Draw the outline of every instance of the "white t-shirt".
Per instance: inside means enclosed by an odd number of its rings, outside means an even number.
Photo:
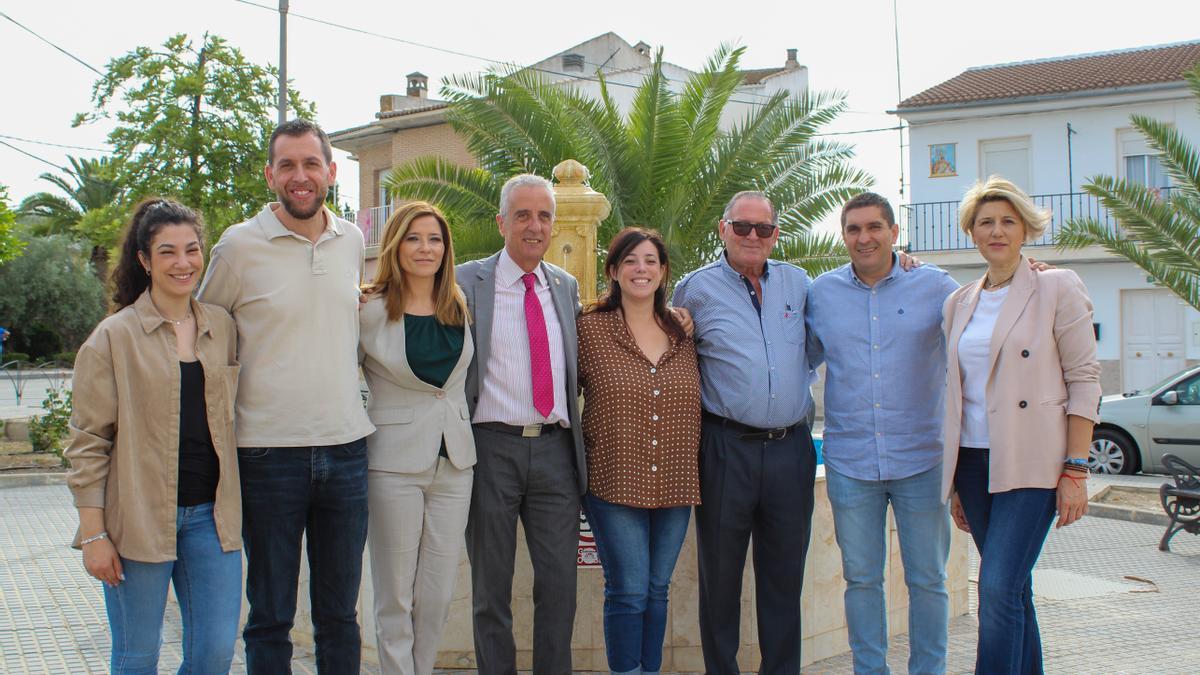
[[[977,306],[959,340],[958,349],[959,364],[962,381],[962,415],[959,445],[963,447],[980,448],[989,448],[986,391],[991,340],[997,318],[1008,291],[1008,286],[998,290],[981,292]]]

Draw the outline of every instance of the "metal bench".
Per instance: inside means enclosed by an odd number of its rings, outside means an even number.
[[[1163,463],[1173,479],[1174,483],[1164,483],[1160,488],[1160,499],[1170,522],[1159,546],[1159,551],[1169,551],[1169,541],[1180,529],[1195,534],[1200,534],[1200,470],[1173,454],[1165,454],[1162,458]]]

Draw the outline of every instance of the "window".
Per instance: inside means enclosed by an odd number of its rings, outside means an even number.
[[[1200,405],[1200,375],[1195,375],[1177,383],[1170,391],[1176,391],[1178,398],[1178,405]]]
[[[1160,161],[1159,154],[1147,144],[1144,138],[1135,129],[1123,129],[1118,132],[1118,145],[1120,153],[1120,170],[1124,178],[1134,183],[1155,188],[1170,187],[1170,180]]]
[[[376,201],[376,206],[382,206],[389,205],[392,201],[384,184],[387,175],[390,169],[376,171],[377,198]]]
[[[571,53],[562,55],[562,66],[564,71],[571,72],[582,72],[584,68],[584,58],[583,54]]]
[[[986,180],[989,176],[996,175],[1011,181],[1028,193],[1031,192],[1030,142],[1028,137],[1010,139],[987,140],[980,143],[980,180]]]

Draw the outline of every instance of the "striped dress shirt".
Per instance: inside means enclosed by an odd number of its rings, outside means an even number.
[[[521,279],[524,272],[512,259],[506,250],[501,250],[495,272],[495,294],[490,345],[490,357],[483,367],[479,397],[473,419],[473,423],[496,422],[518,426],[536,423],[556,423],[569,426],[566,392],[566,366],[561,327],[544,270],[540,265],[535,269],[535,289],[545,319],[553,375],[554,407],[549,417],[543,417],[533,405],[529,344],[524,307],[525,288]]]

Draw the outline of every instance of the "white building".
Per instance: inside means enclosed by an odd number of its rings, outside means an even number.
[[[1170,182],[1153,151],[1131,125],[1129,116],[1139,113],[1172,124],[1200,147],[1200,113],[1182,74],[1200,62],[1200,41],[973,68],[901,102],[893,112],[909,123],[911,203],[901,208],[902,234],[911,252],[948,270],[960,283],[980,277],[985,266],[970,239],[957,228],[957,203],[971,183],[996,173],[1014,181],[1054,214],[1045,237],[1026,248],[1028,255],[1078,272],[1092,295],[1105,394],[1143,387],[1200,360],[1200,314],[1169,291],[1155,285],[1140,268],[1097,247],[1060,253],[1052,246],[1055,235],[1070,216],[1090,216],[1117,227],[1113,218],[1079,187],[1088,177],[1100,174],[1123,177],[1170,192]]]

